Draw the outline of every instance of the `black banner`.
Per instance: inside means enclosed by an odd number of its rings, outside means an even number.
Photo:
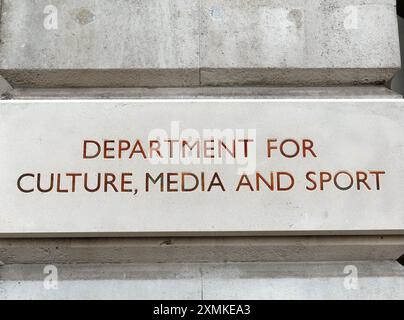
[[[51,302],[41,301],[1,301],[0,307],[4,315],[7,309],[13,317],[25,315],[32,317],[36,312],[40,317],[56,319],[62,314],[64,318],[91,317],[101,315],[105,318],[117,319],[121,315],[125,318],[134,319],[265,319],[284,317],[311,317],[322,319],[330,317],[339,317],[343,319],[355,316],[363,318],[366,313],[371,313],[373,317],[388,318],[390,313],[400,315],[404,305],[399,301],[230,301],[226,300],[222,301],[176,301],[172,300],[166,301],[149,301],[55,301]]]

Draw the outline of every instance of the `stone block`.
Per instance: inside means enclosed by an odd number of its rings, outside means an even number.
[[[243,83],[258,84],[300,84],[315,83],[319,84],[342,83],[373,83],[390,79],[400,66],[400,55],[395,7],[395,0],[378,0],[374,1],[348,0],[305,1],[299,0],[251,1],[235,0],[210,0],[202,2],[201,49],[201,84],[208,85],[239,84]]]
[[[47,0],[5,1],[3,3],[1,22],[0,72],[13,86],[70,87],[91,86],[95,87],[116,86],[187,86],[199,84],[198,74],[199,50],[197,17],[199,8],[197,1],[177,0],[133,0],[129,1],[123,0],[114,1],[106,0],[93,1],[87,0],[53,1],[51,6]]]

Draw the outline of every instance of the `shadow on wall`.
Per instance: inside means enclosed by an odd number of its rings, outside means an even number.
[[[398,0],[399,5],[398,6],[398,12],[401,16],[402,17],[398,16],[398,20],[400,36],[400,43],[401,53],[402,67],[404,67],[404,4],[404,0]],[[392,81],[391,86],[392,90],[393,90],[404,95],[404,69],[402,68],[399,73],[396,74]]]

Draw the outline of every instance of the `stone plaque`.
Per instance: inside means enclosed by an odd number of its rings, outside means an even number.
[[[178,235],[381,234],[404,233],[404,102],[400,100],[303,100],[145,100],[83,101],[21,101],[1,102],[0,115],[0,236],[109,236]]]

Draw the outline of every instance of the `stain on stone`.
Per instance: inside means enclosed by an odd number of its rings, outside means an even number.
[[[296,24],[297,29],[299,29],[302,27],[303,23],[303,14],[301,10],[296,9],[292,9],[288,14],[287,19],[288,17],[288,20]]]
[[[160,246],[168,245],[172,245],[172,240],[166,240],[162,242],[161,241]]]
[[[1,93],[0,100],[9,100],[13,98],[12,94],[10,92],[6,92],[2,94]]]
[[[74,10],[72,14],[74,20],[80,24],[82,25],[86,25],[94,21],[95,19],[95,15],[93,12],[86,8],[81,8]]]
[[[219,20],[223,20],[223,15],[221,9],[217,7],[214,7],[209,10],[209,12],[210,16],[214,19]]]

